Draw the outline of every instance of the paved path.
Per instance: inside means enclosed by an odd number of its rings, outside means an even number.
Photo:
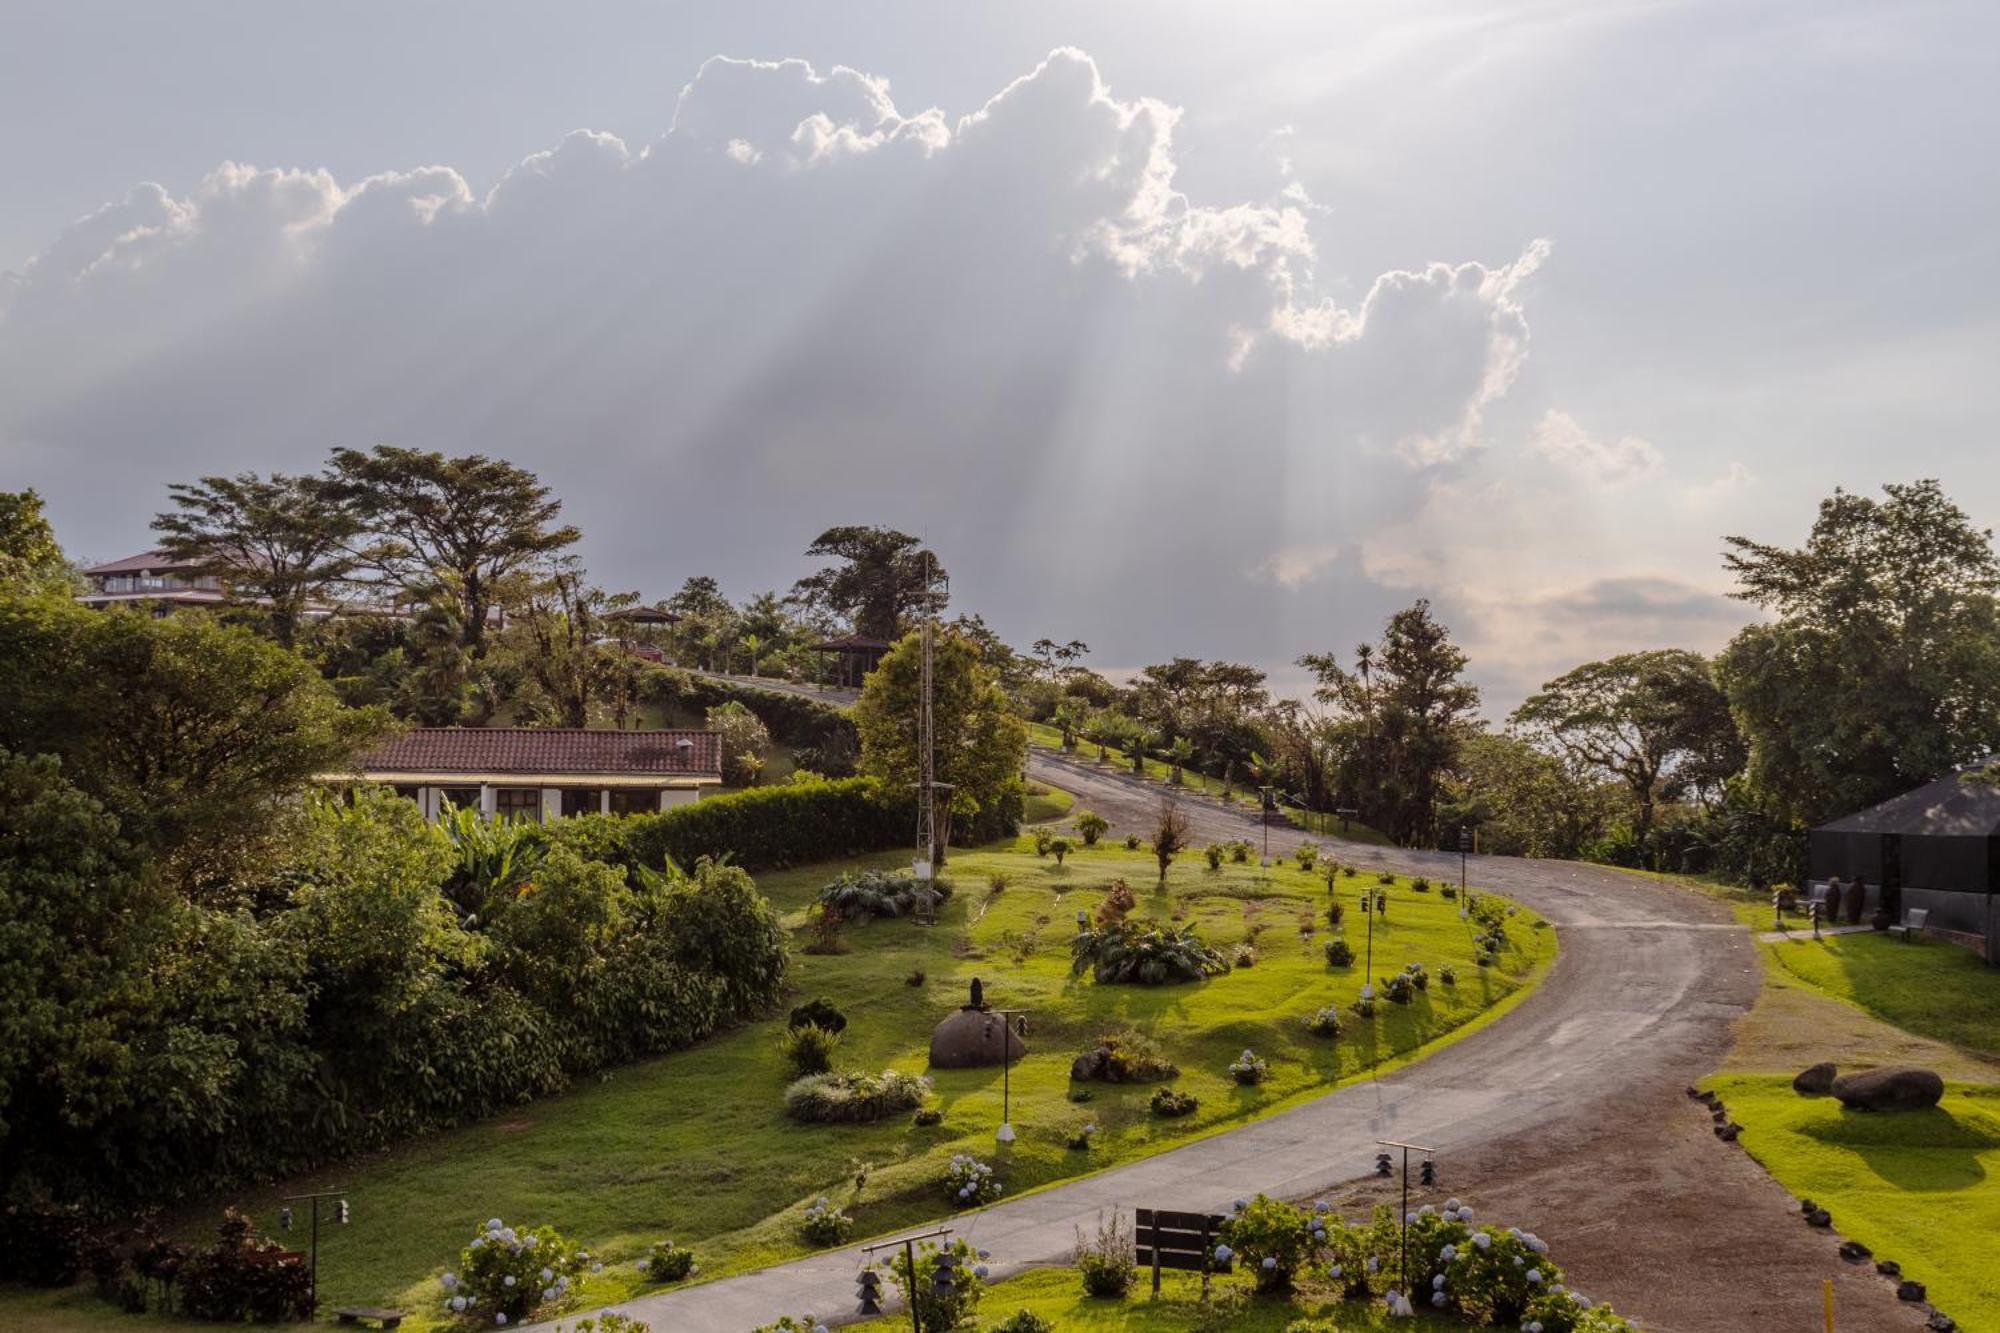
[[[1823,927],[1815,934],[1809,925],[1801,928],[1770,931],[1759,934],[1758,939],[1767,943],[1808,938],[1872,932],[1874,927],[1867,925],[1851,925],[1835,927]]]
[[[1170,1151],[956,1219],[959,1234],[992,1252],[995,1278],[1069,1257],[1077,1229],[1134,1204],[1225,1210],[1233,1199],[1261,1191],[1284,1197],[1307,1197],[1369,1172],[1379,1137],[1435,1144],[1444,1160],[1512,1136],[1555,1134],[1566,1124],[1601,1118],[1635,1089],[1677,1088],[1711,1070],[1727,1046],[1729,1025],[1756,996],[1758,980],[1747,937],[1712,902],[1641,878],[1570,863],[1473,857],[1470,880],[1523,901],[1558,926],[1563,952],[1547,980],[1520,1005],[1478,1033],[1394,1074],[1346,1087],[1282,1113]],[[737,1333],[786,1313],[846,1314],[861,1255],[851,1246],[713,1283],[636,1300],[617,1307],[661,1329]],[[1163,789],[1038,752],[1030,764],[1034,778],[1065,787],[1120,829],[1145,830]],[[1340,844],[1341,860],[1455,878],[1457,855]],[[1196,841],[1245,836],[1259,828],[1255,812],[1190,801]],[[1273,853],[1296,846],[1302,833],[1273,828]]]

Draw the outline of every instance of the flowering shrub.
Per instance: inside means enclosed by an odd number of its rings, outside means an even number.
[[[1268,1063],[1247,1047],[1237,1059],[1228,1066],[1228,1070],[1238,1083],[1247,1086],[1259,1084],[1268,1076]]]
[[[915,1248],[915,1273],[911,1272],[910,1258],[900,1250],[895,1251],[888,1265],[890,1276],[914,1310],[918,1328],[924,1333],[943,1333],[970,1323],[979,1303],[988,1271],[986,1261],[990,1256],[984,1251],[975,1251],[964,1239],[954,1239],[941,1246],[933,1242],[921,1242]],[[950,1272],[951,1282],[943,1287],[936,1281],[941,1270]]]
[[[1099,1131],[1098,1126],[1093,1122],[1084,1125],[1069,1133],[1064,1140],[1068,1148],[1075,1151],[1086,1151],[1090,1148],[1092,1141]]]
[[[1233,1255],[1252,1274],[1259,1292],[1271,1293],[1289,1291],[1298,1272],[1313,1258],[1317,1246],[1308,1214],[1296,1206],[1260,1194],[1246,1203],[1240,1200],[1221,1228],[1223,1248],[1217,1252],[1218,1259]]]
[[[943,1112],[936,1108],[925,1108],[917,1110],[912,1118],[913,1125],[921,1128],[934,1127],[940,1125],[943,1119]]]
[[[969,1155],[956,1153],[949,1162],[943,1184],[947,1195],[958,1207],[970,1207],[992,1202],[1001,1196],[1002,1188],[990,1166]]]
[[[1431,884],[1427,877],[1419,876],[1410,880],[1410,887],[1414,892],[1427,893],[1431,888]]]
[[[1328,967],[1344,967],[1351,966],[1355,960],[1354,950],[1344,938],[1338,936],[1327,941],[1323,948]]]
[[[1134,833],[1128,833],[1124,839],[1124,846],[1127,851],[1136,851],[1140,848],[1142,841],[1138,834]]]
[[[1406,965],[1405,972],[1411,983],[1418,991],[1427,991],[1429,982],[1429,976],[1427,971],[1421,963],[1411,963]]]
[[[1552,1289],[1531,1300],[1522,1325],[1530,1333],[1638,1333],[1637,1326],[1619,1316],[1607,1305],[1595,1304],[1577,1293],[1563,1289],[1560,1283],[1554,1283]]]
[[[1375,1001],[1372,996],[1363,995],[1356,1000],[1353,1007],[1358,1017],[1371,1018],[1375,1015],[1376,1009]]]
[[[1225,855],[1225,848],[1218,844],[1211,844],[1204,848],[1204,857],[1210,870],[1219,871],[1223,863]]]
[[[1096,982],[1155,985],[1192,981],[1225,973],[1229,968],[1218,953],[1203,943],[1192,926],[1162,928],[1157,925],[1116,920],[1095,929],[1081,931],[1072,941],[1072,974],[1091,971]]]
[[[1448,1288],[1458,1308],[1495,1323],[1520,1324],[1531,1301],[1561,1283],[1561,1273],[1547,1257],[1547,1245],[1531,1233],[1488,1226],[1471,1233],[1443,1263]]]
[[[1075,816],[1074,823],[1085,846],[1095,846],[1103,834],[1109,827],[1109,821],[1102,816],[1086,809]]]
[[[1257,958],[1256,950],[1248,944],[1239,944],[1233,954],[1233,963],[1236,968],[1247,968],[1255,965]]]
[[[539,1312],[546,1313],[566,1306],[582,1288],[590,1261],[588,1254],[548,1225],[521,1233],[496,1218],[490,1219],[461,1253],[458,1273],[446,1273],[441,1281],[448,1294],[446,1309],[464,1318],[504,1326]]]
[[[1098,907],[1095,918],[1100,926],[1121,920],[1137,906],[1136,894],[1122,878],[1113,881],[1104,899]]]
[[[607,1310],[598,1315],[581,1319],[572,1325],[558,1324],[556,1333],[651,1333],[651,1325],[647,1322],[614,1310]]]
[[[695,1255],[691,1248],[675,1245],[670,1239],[655,1242],[640,1265],[649,1279],[658,1282],[678,1282],[699,1272]]]
[[[1326,1263],[1325,1277],[1345,1299],[1365,1298],[1369,1293],[1369,1254],[1371,1233],[1367,1229],[1350,1227],[1322,1201],[1314,1205],[1308,1218],[1308,1227],[1312,1239]]]
[[[1317,844],[1308,840],[1301,843],[1295,853],[1296,863],[1301,870],[1309,871],[1313,869],[1320,849]]]
[[[1454,967],[1448,963],[1440,966],[1438,975],[1441,983],[1448,988],[1456,985],[1456,975]]]
[[[1400,973],[1382,979],[1382,996],[1393,1003],[1406,1005],[1412,1002],[1416,988],[1409,973]]]
[[[1326,1006],[1316,1011],[1306,1022],[1307,1029],[1314,1035],[1325,1038],[1337,1037],[1342,1029],[1338,1006]]]
[[[1198,1100],[1194,1095],[1178,1091],[1172,1088],[1163,1087],[1155,1090],[1150,1099],[1149,1105],[1153,1113],[1164,1118],[1175,1118],[1193,1113],[1198,1107]]]
[[[919,1106],[928,1096],[932,1086],[927,1078],[890,1069],[876,1075],[855,1070],[806,1075],[793,1082],[783,1095],[787,1112],[793,1119],[817,1123],[851,1123],[875,1121]]]
[[[1143,1033],[1130,1029],[1116,1029],[1102,1034],[1072,1063],[1071,1078],[1078,1081],[1093,1080],[1117,1083],[1158,1081],[1172,1079],[1181,1071],[1163,1056],[1154,1042]]]

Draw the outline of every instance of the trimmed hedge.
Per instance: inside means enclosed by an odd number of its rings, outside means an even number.
[[[791,693],[726,682],[673,667],[655,666],[644,672],[640,689],[641,698],[670,710],[698,718],[709,709],[731,701],[740,703],[763,721],[775,741],[792,748],[800,766],[832,778],[852,775],[860,750],[856,726],[844,711],[824,702]]]
[[[906,801],[885,799],[880,783],[871,777],[773,785],[707,798],[655,814],[627,816],[584,815],[548,825],[548,839],[588,857],[632,869],[661,867],[668,857],[686,867],[702,856],[729,857],[732,863],[755,873],[910,845],[915,827],[914,807]],[[1011,809],[985,813],[960,825],[967,841],[980,842],[1011,836],[1018,830],[1020,813],[1017,800]]]

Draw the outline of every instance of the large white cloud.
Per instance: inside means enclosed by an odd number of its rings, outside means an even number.
[[[669,131],[646,145],[579,131],[480,190],[444,165],[342,181],[325,172],[224,165],[182,194],[149,183],[78,221],[0,288],[0,443],[12,475],[47,490],[73,547],[108,556],[138,545],[166,481],[219,470],[311,467],[328,447],[381,441],[506,455],[545,474],[588,531],[592,563],[609,581],[661,595],[688,572],[715,572],[740,591],[790,580],[799,546],[828,522],[881,521],[927,531],[955,568],[961,595],[1015,635],[1085,631],[1135,663],[1175,649],[1280,660],[1369,629],[1393,596],[1337,552],[1368,531],[1422,512],[1429,470],[1462,467],[1528,354],[1524,284],[1548,252],[1541,241],[1487,263],[1424,257],[1352,287],[1322,281],[1315,212],[1298,182],[1275,174],[1269,199],[1199,202],[1175,187],[1175,108],[1112,95],[1087,55],[1062,49],[969,114],[899,109],[882,78],[802,63],[711,59],[679,94]]]

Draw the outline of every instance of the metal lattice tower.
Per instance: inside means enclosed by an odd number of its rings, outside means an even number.
[[[920,642],[921,647],[920,692],[917,723],[918,779],[916,858],[919,876],[928,877],[934,873],[939,848],[936,815],[937,794],[951,785],[937,781],[934,707],[933,702],[933,665],[938,599],[935,595],[937,574],[934,555],[926,548],[924,552],[925,570]]]

